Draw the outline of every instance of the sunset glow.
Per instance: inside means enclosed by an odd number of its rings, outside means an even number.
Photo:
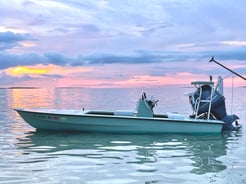
[[[25,47],[31,47],[35,46],[35,44],[30,42],[22,42],[21,45],[23,45]]]
[[[30,67],[22,66],[18,66],[16,67],[7,69],[7,73],[10,75],[17,76],[25,74],[38,75],[42,74],[46,74],[48,72],[48,68],[38,68]]]
[[[88,67],[64,67],[53,65],[38,65],[34,66],[19,66],[7,69],[6,72],[9,75],[15,76],[28,75],[39,75],[48,74],[52,75],[59,74],[64,76],[68,76],[72,74],[88,72],[93,71],[93,69]]]

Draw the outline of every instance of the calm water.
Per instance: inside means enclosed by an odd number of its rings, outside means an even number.
[[[127,109],[131,110],[135,109],[136,102],[143,91],[154,96],[161,101],[155,109],[158,113],[170,111],[190,114],[191,112],[185,92],[192,92],[191,88],[170,88],[142,89],[83,89],[79,88],[61,89],[0,89],[0,183],[33,183],[70,183],[106,184],[115,183],[123,184],[138,183],[144,183],[148,184],[155,183],[233,183],[237,184],[246,182],[246,129],[237,132],[214,135],[204,135],[200,136],[190,135],[118,135],[74,133],[38,132],[22,120],[12,108],[18,107],[29,108],[33,107],[87,109]],[[228,114],[232,111],[240,117],[240,123],[246,127],[246,88],[235,88],[233,101],[229,88],[225,92]]]

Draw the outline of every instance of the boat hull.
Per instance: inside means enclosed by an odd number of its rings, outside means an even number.
[[[208,120],[192,119],[188,118],[182,119],[144,117],[128,116],[97,115],[86,114],[82,111],[73,111],[41,110],[35,110],[15,109],[23,119],[27,122],[33,127],[37,129],[47,130],[62,131],[72,131],[89,132],[112,133],[140,134],[159,133],[187,133],[191,134],[212,133],[220,133],[225,122],[214,120]]]

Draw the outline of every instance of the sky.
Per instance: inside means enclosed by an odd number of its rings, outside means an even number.
[[[170,85],[189,85],[192,80],[209,80],[209,75],[213,75],[215,82],[218,75],[222,75],[226,85],[230,86],[232,82],[238,86],[246,86],[246,81],[232,76],[229,72],[216,64],[207,62],[213,57],[219,62],[245,77],[246,77],[246,15],[245,11],[246,5],[245,0],[213,0],[209,1],[204,0],[98,0],[0,0],[0,87],[94,87],[144,87]]]

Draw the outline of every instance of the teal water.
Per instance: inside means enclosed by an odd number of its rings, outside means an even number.
[[[170,111],[190,114],[191,110],[187,98],[183,93],[193,91],[189,88],[169,87],[171,88],[133,89],[89,89],[75,88],[41,89],[0,89],[0,183],[33,183],[62,184],[71,183],[80,184],[117,183],[121,184],[136,183],[202,183],[246,183],[246,132],[245,128],[238,132],[225,133],[216,135],[180,135],[176,134],[162,135],[129,135],[52,132],[43,132],[37,131],[21,119],[13,109],[17,107],[30,108],[35,107],[81,109],[126,109],[133,110],[139,97],[143,91],[161,101],[154,110],[159,113]],[[225,90],[228,114],[232,112],[240,117],[240,123],[246,127],[246,88],[236,88],[232,99],[230,88]]]

